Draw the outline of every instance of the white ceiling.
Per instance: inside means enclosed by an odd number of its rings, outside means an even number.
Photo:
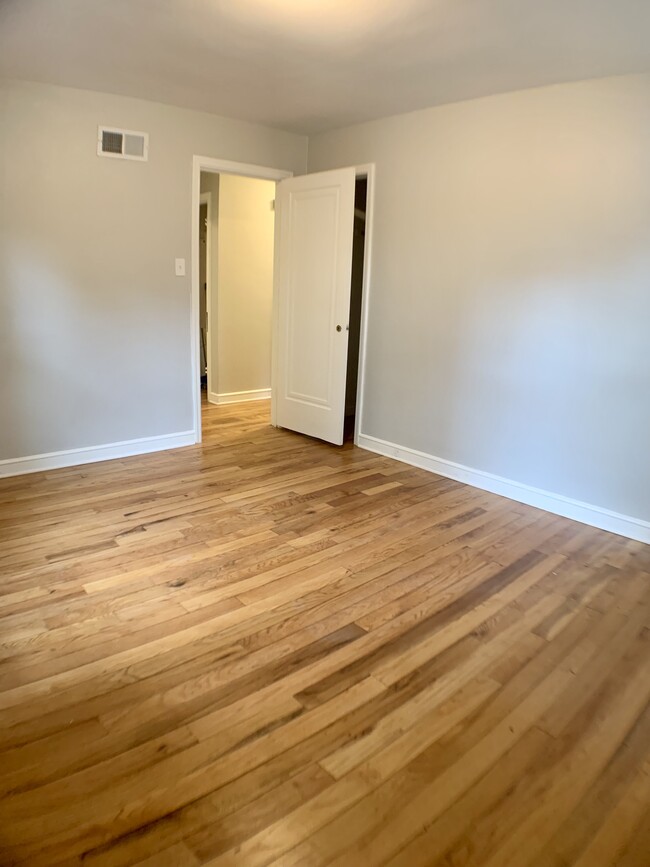
[[[305,134],[429,106],[545,84],[650,70],[650,0],[0,0],[0,76],[55,83],[145,98],[254,121]]]

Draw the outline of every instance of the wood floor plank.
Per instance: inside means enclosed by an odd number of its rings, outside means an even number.
[[[198,446],[0,481],[0,864],[18,867],[175,867],[375,865],[476,867],[648,867],[650,807],[650,548],[346,445],[340,449],[270,426],[265,401],[231,406],[203,405],[204,441]]]

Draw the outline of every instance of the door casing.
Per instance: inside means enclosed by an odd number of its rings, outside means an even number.
[[[236,162],[198,155],[193,155],[192,180],[191,249],[191,294],[190,317],[190,347],[191,387],[194,427],[194,442],[199,443],[202,439],[201,412],[201,396],[199,366],[200,351],[199,346],[199,317],[200,309],[199,264],[199,208],[201,196],[200,187],[201,172],[209,172],[219,174],[230,174],[267,180],[279,181],[293,176],[293,172],[251,164]]]

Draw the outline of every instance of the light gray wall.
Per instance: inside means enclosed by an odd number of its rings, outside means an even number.
[[[617,78],[525,91],[427,110],[320,135],[309,140],[309,171],[376,162],[376,202],[363,433],[647,521],[650,512],[650,75]]]
[[[0,460],[188,430],[193,428],[190,357],[190,285],[191,179],[193,153],[303,172],[306,165],[306,138],[197,112],[127,98],[51,86],[0,81]],[[97,128],[100,124],[145,131],[150,135],[148,163],[99,158],[96,154]],[[186,258],[187,278],[174,277],[174,257]]]
[[[219,198],[216,253],[213,269],[213,321],[216,301],[216,320],[213,324],[217,330],[215,354],[213,342],[211,389],[220,395],[271,388],[271,347],[273,276],[274,214],[271,205],[275,195],[275,182],[224,174],[219,179]]]

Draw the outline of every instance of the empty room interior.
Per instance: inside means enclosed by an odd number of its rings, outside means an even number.
[[[645,0],[160,0],[4,0],[0,4],[0,867],[650,867],[650,4]]]

